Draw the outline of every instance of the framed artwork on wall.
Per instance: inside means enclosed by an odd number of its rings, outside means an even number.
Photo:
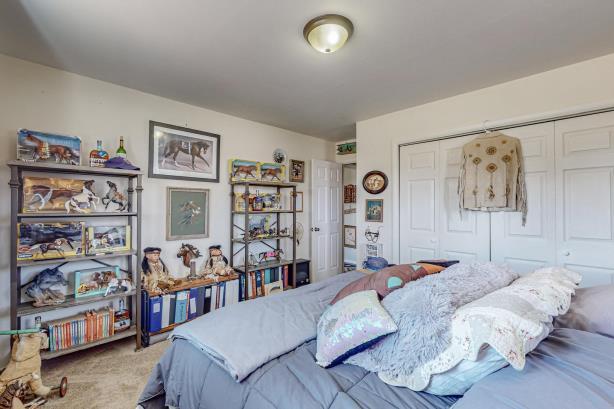
[[[370,222],[383,222],[383,199],[365,199],[366,206],[365,211],[365,221]]]
[[[378,194],[384,191],[388,184],[388,178],[383,172],[379,171],[370,171],[364,176],[363,181],[363,187],[368,193],[373,194]]]
[[[290,159],[290,182],[295,182],[302,183],[304,182],[305,162],[300,160]]]
[[[220,155],[220,135],[212,133],[161,123],[150,120],[149,135],[149,170],[148,174],[150,178],[159,178],[192,180],[219,183]]]
[[[343,228],[344,235],[343,238],[343,243],[344,247],[355,248],[356,248],[356,226],[346,225],[344,225]]]
[[[209,189],[178,188],[168,187],[167,192],[166,240],[181,240],[188,239],[205,238],[209,237]]]

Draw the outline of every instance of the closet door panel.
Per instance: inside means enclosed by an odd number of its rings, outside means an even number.
[[[556,121],[556,173],[557,203],[556,211],[557,219],[557,260],[559,264],[583,274],[582,286],[614,283],[614,113],[605,113],[560,121]]]
[[[439,192],[439,141],[421,144],[405,146],[400,149],[400,251],[400,263],[407,263],[414,262],[420,259],[438,258],[438,234],[439,222],[437,214],[440,199]]]
[[[490,241],[489,232],[490,226],[489,215],[483,212],[459,211],[458,183],[459,173],[462,157],[462,146],[473,139],[478,135],[465,137],[446,140],[440,142],[440,171],[439,175],[442,200],[439,209],[439,216],[441,223],[439,234],[439,249],[440,257],[448,259],[457,259],[462,262],[481,261],[486,261],[490,259]]]
[[[500,263],[507,263],[516,271],[522,274],[527,273],[544,266],[553,265],[556,261],[554,216],[555,202],[554,130],[554,123],[547,123],[503,130],[502,132],[520,139],[522,147],[525,170],[525,180],[527,188],[528,208],[527,220],[525,226],[522,225],[522,215],[518,212],[499,212],[491,214],[491,256],[493,261]]]

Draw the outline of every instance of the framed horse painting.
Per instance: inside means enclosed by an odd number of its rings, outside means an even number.
[[[220,135],[212,133],[151,121],[149,131],[149,178],[160,178],[193,180],[219,183]]]

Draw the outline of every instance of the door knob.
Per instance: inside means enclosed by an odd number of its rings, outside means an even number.
[[[563,252],[563,256],[567,257],[571,255],[571,252],[568,250],[567,250]]]
[[[438,240],[433,238],[429,240],[431,241],[430,242],[434,244],[437,243]]]
[[[317,232],[321,230],[317,227],[315,227],[310,230],[312,231],[314,231]]]

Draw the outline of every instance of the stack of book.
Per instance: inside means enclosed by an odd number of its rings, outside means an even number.
[[[287,288],[288,284],[288,277],[289,265],[279,267],[262,269],[263,270],[252,271],[248,273],[247,288],[248,286],[248,298],[251,299],[263,296],[269,295],[272,289],[276,288],[280,288],[283,283],[283,288]],[[240,292],[240,300],[243,301],[243,297],[245,285],[245,275],[241,275]]]
[[[91,311],[81,314],[48,322],[47,326],[49,337],[49,350],[52,352],[67,349],[101,339],[114,336],[114,312],[113,308],[105,308],[97,311]]]
[[[196,287],[163,295],[145,298],[143,300],[143,326],[148,333],[158,332],[168,327],[179,324],[195,318],[213,310],[239,302],[239,280],[229,280],[209,286]]]

